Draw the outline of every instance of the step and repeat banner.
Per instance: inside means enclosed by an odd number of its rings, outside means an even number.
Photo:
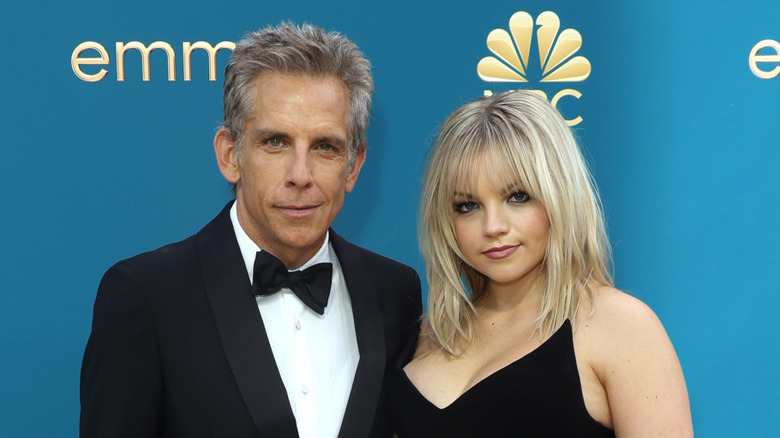
[[[222,116],[221,89],[224,68],[235,42],[247,31],[288,20],[312,23],[350,36],[372,62],[376,85],[367,159],[354,192],[349,195],[334,228],[351,241],[425,271],[416,243],[416,224],[423,164],[438,127],[454,108],[483,94],[521,88],[537,90],[554,103],[577,134],[601,191],[614,251],[616,285],[648,303],[660,317],[677,349],[686,377],[698,437],[777,436],[780,413],[780,330],[776,321],[780,300],[780,3],[768,0],[739,2],[607,1],[359,1],[83,2],[37,1],[5,5],[0,30],[5,50],[0,69],[2,128],[0,254],[2,353],[0,357],[0,437],[75,436],[78,430],[80,361],[90,329],[92,307],[101,274],[117,260],[187,237],[211,219],[232,196],[215,163],[212,140]]]

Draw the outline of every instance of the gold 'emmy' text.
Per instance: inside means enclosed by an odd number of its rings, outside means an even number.
[[[125,81],[125,53],[130,50],[140,51],[142,76],[143,81],[150,81],[150,53],[154,50],[160,50],[164,52],[167,60],[168,81],[176,81],[176,54],[172,47],[169,43],[161,41],[154,42],[147,46],[137,41],[126,42],[115,42],[115,57],[117,81]],[[108,72],[105,68],[100,68],[96,73],[88,73],[82,70],[82,65],[96,65],[107,66],[112,63],[108,52],[102,44],[92,41],[84,41],[73,50],[71,58],[71,65],[76,76],[87,82],[97,82],[105,78]],[[209,42],[199,41],[194,43],[182,42],[183,77],[185,81],[191,81],[192,70],[191,61],[192,53],[196,50],[204,50],[208,56],[209,81],[216,81],[216,56],[218,51],[224,49],[232,51],[235,47],[235,43],[228,41],[223,41],[213,46]]]

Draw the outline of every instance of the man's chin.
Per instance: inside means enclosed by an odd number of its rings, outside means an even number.
[[[315,227],[310,225],[305,226],[295,227],[297,232],[280,233],[280,241],[288,250],[293,251],[293,250],[304,251],[313,247],[321,247],[328,229],[319,226]]]

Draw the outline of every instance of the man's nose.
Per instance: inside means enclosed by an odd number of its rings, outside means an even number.
[[[309,148],[302,146],[295,146],[292,151],[291,163],[288,171],[287,182],[288,185],[300,188],[305,188],[311,185],[313,181],[312,164],[311,160],[312,158],[309,152]]]

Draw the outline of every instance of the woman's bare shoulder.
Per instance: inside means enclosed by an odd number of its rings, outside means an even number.
[[[578,313],[578,322],[603,332],[606,336],[626,334],[630,335],[636,330],[641,332],[647,329],[656,330],[662,327],[659,319],[650,307],[640,300],[611,286],[591,286],[592,296],[583,294]]]
[[[592,296],[582,298],[577,317],[577,331],[575,335],[583,347],[587,348],[592,364],[597,371],[605,372],[605,368],[609,368],[627,363],[633,357],[641,357],[648,348],[674,352],[671,343],[661,322],[653,310],[642,301],[624,292],[609,286],[591,287]]]

